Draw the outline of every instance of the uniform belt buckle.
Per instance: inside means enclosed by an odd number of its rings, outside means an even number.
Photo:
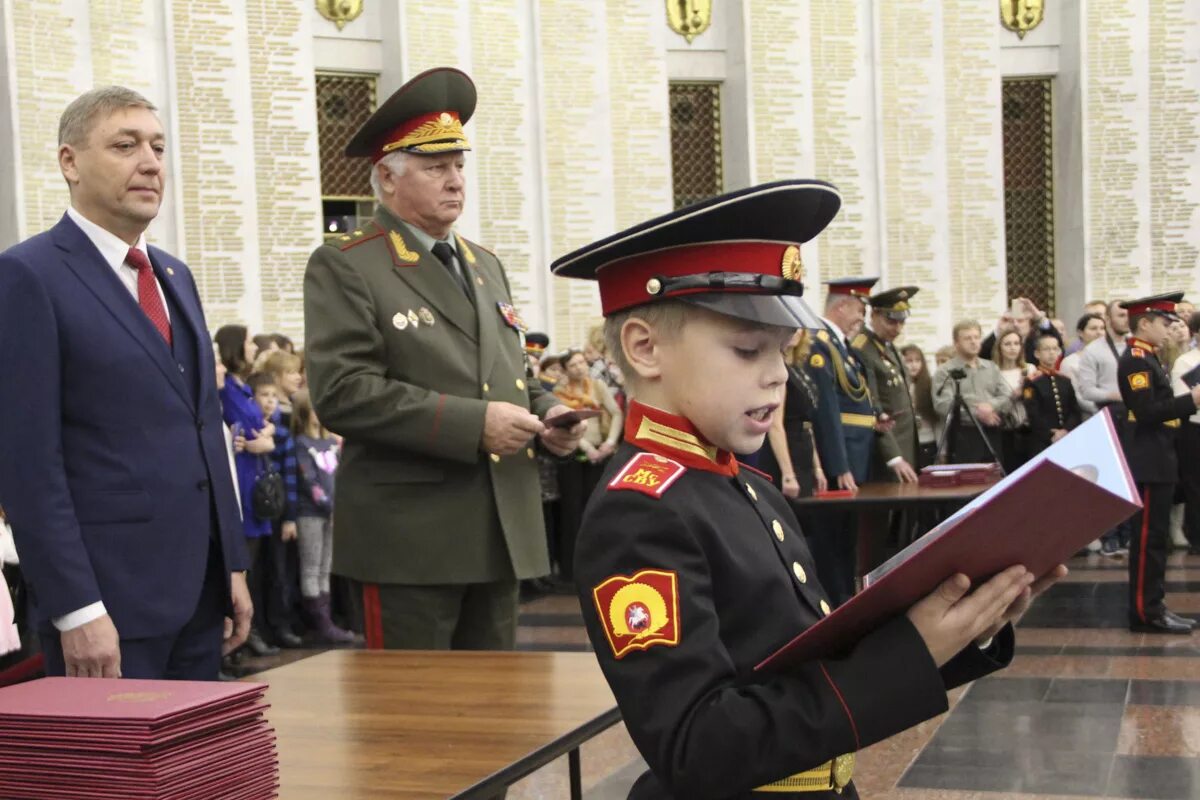
[[[815,768],[798,773],[755,789],[754,792],[771,793],[799,793],[832,791],[841,794],[852,779],[855,763],[855,754],[843,754]]]

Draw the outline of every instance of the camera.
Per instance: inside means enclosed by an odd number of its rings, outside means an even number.
[[[948,376],[955,381],[960,381],[966,378],[967,374],[965,368],[953,368],[946,371]]]

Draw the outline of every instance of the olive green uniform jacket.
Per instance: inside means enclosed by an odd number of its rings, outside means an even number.
[[[893,417],[895,424],[889,432],[876,434],[876,449],[877,461],[873,470],[876,476],[894,477],[894,473],[887,467],[887,462],[898,456],[903,457],[908,464],[916,469],[919,443],[908,377],[903,361],[895,347],[885,343],[867,327],[854,340],[853,345],[860,353],[877,408]]]
[[[491,252],[457,237],[458,253],[474,294],[473,304],[441,262],[428,252],[395,216],[381,207],[374,219],[360,230],[321,246],[311,255],[305,276],[306,370],[312,400],[322,424],[345,438],[334,503],[334,572],[363,582],[418,585],[474,583],[544,575],[549,571],[534,441],[515,455],[500,456],[479,451],[487,402],[508,401],[541,416],[558,401],[534,382],[527,387],[521,335],[506,319],[512,297],[503,266]]]

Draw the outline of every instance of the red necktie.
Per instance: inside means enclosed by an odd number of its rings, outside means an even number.
[[[138,304],[169,346],[173,343],[170,324],[149,259],[142,251],[136,248],[130,248],[125,261],[137,271]]]

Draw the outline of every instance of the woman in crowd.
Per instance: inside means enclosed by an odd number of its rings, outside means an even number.
[[[941,424],[933,407],[932,392],[932,380],[923,351],[916,344],[907,344],[900,351],[909,379],[909,387],[915,412],[919,447],[917,469],[934,464],[937,448],[937,439]]]
[[[1025,347],[1021,334],[1016,328],[1004,328],[998,334],[992,358],[1011,389],[1014,400],[1009,413],[1002,419],[1001,457],[1004,470],[1009,473],[1022,464],[1027,456],[1028,421],[1024,406],[1021,401],[1025,379],[1036,370],[1027,365],[1024,355]]]
[[[260,471],[260,457],[271,454],[275,448],[275,427],[264,419],[253,392],[247,383],[258,350],[245,327],[241,325],[227,325],[219,329],[214,336],[220,359],[226,370],[225,382],[219,392],[224,420],[240,449],[234,456],[237,482],[242,506],[243,529],[251,564],[250,584],[261,583],[261,541],[272,534],[271,522],[255,516],[253,505],[254,486]],[[256,655],[274,654],[277,650],[265,642],[256,630],[252,630],[246,646]],[[255,598],[256,618],[260,619],[260,597]]]
[[[1089,344],[1105,335],[1106,331],[1106,324],[1102,315],[1089,313],[1080,317],[1076,326],[1078,346],[1074,351],[1061,360],[1058,371],[1062,375],[1070,380],[1074,381],[1083,349]]]
[[[827,481],[822,469],[814,438],[814,425],[819,397],[817,385],[802,367],[808,360],[810,340],[808,330],[799,330],[795,335],[784,353],[788,374],[785,390],[783,412],[774,415],[767,439],[768,445],[762,452],[762,470],[770,474],[785,496],[790,498],[807,497],[827,489]]]
[[[557,559],[561,578],[568,581],[572,579],[574,546],[584,507],[604,468],[604,463],[614,452],[622,432],[623,415],[606,383],[590,374],[588,362],[582,351],[572,350],[565,354],[562,360],[565,376],[554,389],[555,395],[572,410],[599,410],[603,415],[586,420],[587,427],[577,452],[559,466],[560,518],[557,526],[558,546],[551,555]]]

